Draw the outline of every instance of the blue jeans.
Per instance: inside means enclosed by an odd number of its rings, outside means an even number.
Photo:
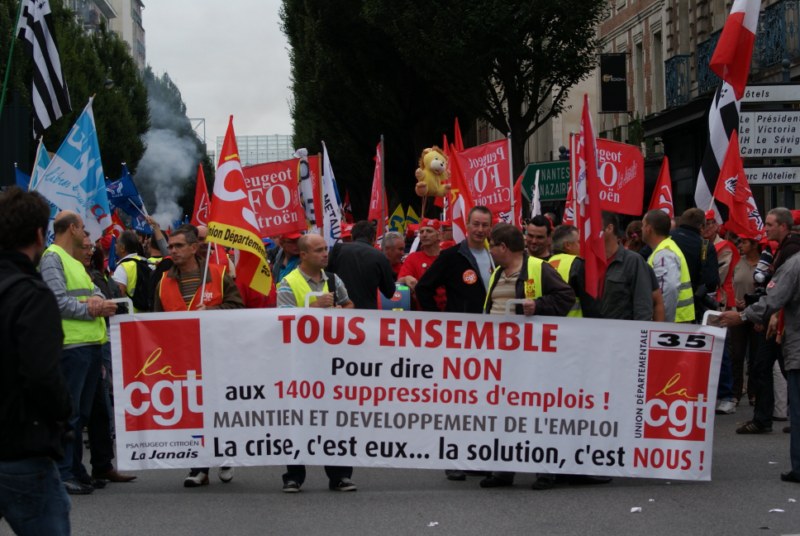
[[[791,428],[790,437],[790,456],[792,472],[795,475],[800,476],[800,369],[787,370],[787,382]]]
[[[73,412],[68,423],[74,434],[74,440],[65,442],[64,457],[59,464],[59,470],[63,481],[72,480],[87,474],[82,462],[83,450],[83,440],[82,433],[83,427],[89,420],[96,389],[100,381],[102,354],[101,345],[91,345],[62,350],[61,367],[73,404]]]
[[[61,482],[55,462],[49,458],[42,457],[9,461],[0,461],[0,517],[4,517],[15,533],[20,536],[29,535],[33,536],[46,535],[61,536],[70,534],[69,514],[71,505],[70,500]]]
[[[729,335],[726,339],[726,343],[723,348],[723,354],[721,364],[717,395],[717,400],[732,400],[735,398],[733,388],[734,379],[733,374],[733,365],[730,350],[730,339]]]

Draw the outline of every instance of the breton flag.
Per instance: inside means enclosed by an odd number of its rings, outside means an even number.
[[[244,178],[233,126],[233,116],[230,116],[229,123],[220,153],[213,192],[214,200],[209,218],[207,241],[231,248],[240,249],[240,258],[237,268],[237,277],[242,279],[252,290],[268,296],[272,286],[272,276],[267,261],[266,251],[260,236],[258,222],[245,190]]]
[[[664,156],[659,174],[650,202],[648,210],[661,210],[667,214],[670,218],[674,218],[674,210],[671,183],[671,178],[669,168],[668,158]]]
[[[740,103],[747,81],[758,20],[760,0],[734,0],[732,8],[710,62],[710,66],[723,80],[715,93],[709,115],[709,138],[703,158],[695,192],[695,202],[697,207],[703,210],[714,209],[720,222],[726,219],[727,207],[717,207],[712,196],[733,130],[738,130]]]
[[[723,28],[722,32],[709,64],[710,68],[723,80],[732,85],[737,101],[743,97],[748,78],[757,28],[760,6],[760,0],[734,0],[732,8]]]
[[[734,130],[714,193],[716,200],[728,207],[727,229],[735,233],[739,236],[759,240],[763,237],[764,224],[754,200],[752,192],[747,181],[741,157],[739,151],[738,136]]]
[[[738,129],[739,119],[740,102],[736,99],[732,86],[723,81],[718,88],[712,101],[708,122],[709,132],[709,137],[703,157],[695,191],[695,203],[697,207],[705,211],[711,209],[715,210],[721,224],[727,215],[726,207],[718,207],[714,202],[712,193],[715,189],[721,166],[728,148],[730,138],[733,132]]]
[[[34,137],[38,137],[55,121],[72,110],[68,89],[62,70],[53,28],[51,12],[48,0],[22,0],[21,15],[16,28],[17,37],[24,41],[25,47],[33,62],[32,104],[34,113]]]

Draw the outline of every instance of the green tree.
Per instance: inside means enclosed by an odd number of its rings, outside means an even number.
[[[414,65],[418,75],[429,82],[436,82],[454,103],[483,118],[502,133],[511,132],[516,175],[524,166],[524,146],[529,137],[549,119],[558,116],[564,109],[570,88],[588,76],[596,64],[598,42],[596,32],[606,4],[606,0],[485,0],[466,2],[462,0],[409,0],[401,3],[391,0],[364,0],[365,17],[375,25],[385,28],[400,56]]]
[[[103,27],[92,36],[92,44],[106,75],[102,90],[98,91],[94,101],[93,108],[97,121],[98,137],[106,175],[113,178],[119,177],[121,164],[125,162],[133,173],[144,152],[142,137],[149,128],[149,115],[147,105],[147,92],[140,73],[128,49],[128,45],[116,34]]]
[[[385,164],[387,189],[393,206],[397,201],[420,203],[413,193],[418,155],[424,147],[441,144],[442,134],[450,131],[455,115],[468,122],[470,115],[456,105],[438,81],[421,78],[413,59],[403,58],[383,28],[362,17],[363,0],[344,0],[337,2],[322,0],[284,0],[281,14],[283,26],[291,47],[294,135],[295,146],[306,146],[312,154],[321,149],[320,140],[326,141],[340,187],[349,189],[356,214],[365,216],[370,190],[375,149],[382,133],[385,137]]]

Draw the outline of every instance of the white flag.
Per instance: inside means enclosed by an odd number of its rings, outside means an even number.
[[[341,238],[341,212],[338,191],[327,148],[324,142],[322,142],[323,150],[323,182],[322,186],[323,204],[323,235],[328,246],[331,247]]]

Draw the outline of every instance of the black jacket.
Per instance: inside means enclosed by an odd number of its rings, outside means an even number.
[[[419,280],[415,289],[416,295],[422,309],[426,311],[438,311],[434,297],[439,286],[444,286],[447,298],[445,312],[456,312],[482,314],[486,294],[486,290],[479,274],[479,270],[476,260],[470,251],[466,239],[459,244],[441,252],[437,258]]]
[[[0,294],[0,459],[9,460],[43,456],[59,459],[63,456],[62,435],[71,412],[70,397],[60,367],[60,361],[63,339],[61,319],[54,295],[43,281],[28,257],[18,252],[0,252],[0,287],[8,279],[23,273],[23,279],[17,281]]]
[[[328,270],[338,275],[344,284],[350,299],[357,309],[378,309],[378,290],[387,298],[391,298],[395,291],[395,279],[388,259],[385,254],[375,248],[369,242],[358,239],[352,242],[335,244],[329,258]]]
[[[701,285],[705,285],[705,293],[715,292],[720,283],[717,256],[713,243],[703,239],[698,230],[689,226],[681,225],[672,231],[670,235],[682,252],[686,260],[691,279],[693,291],[696,292]],[[705,260],[703,260],[703,252],[705,244]]]
[[[535,300],[536,305],[535,316],[566,316],[575,302],[575,292],[562,278],[553,266],[543,260],[541,275],[542,281],[542,296]],[[515,283],[515,297],[519,299],[525,299],[525,284],[528,279],[528,254],[524,252],[522,268]],[[500,279],[496,276],[489,290],[490,297],[486,304],[484,312],[488,314],[492,309],[492,303],[491,294]],[[523,314],[522,304],[515,307],[516,314]]]

